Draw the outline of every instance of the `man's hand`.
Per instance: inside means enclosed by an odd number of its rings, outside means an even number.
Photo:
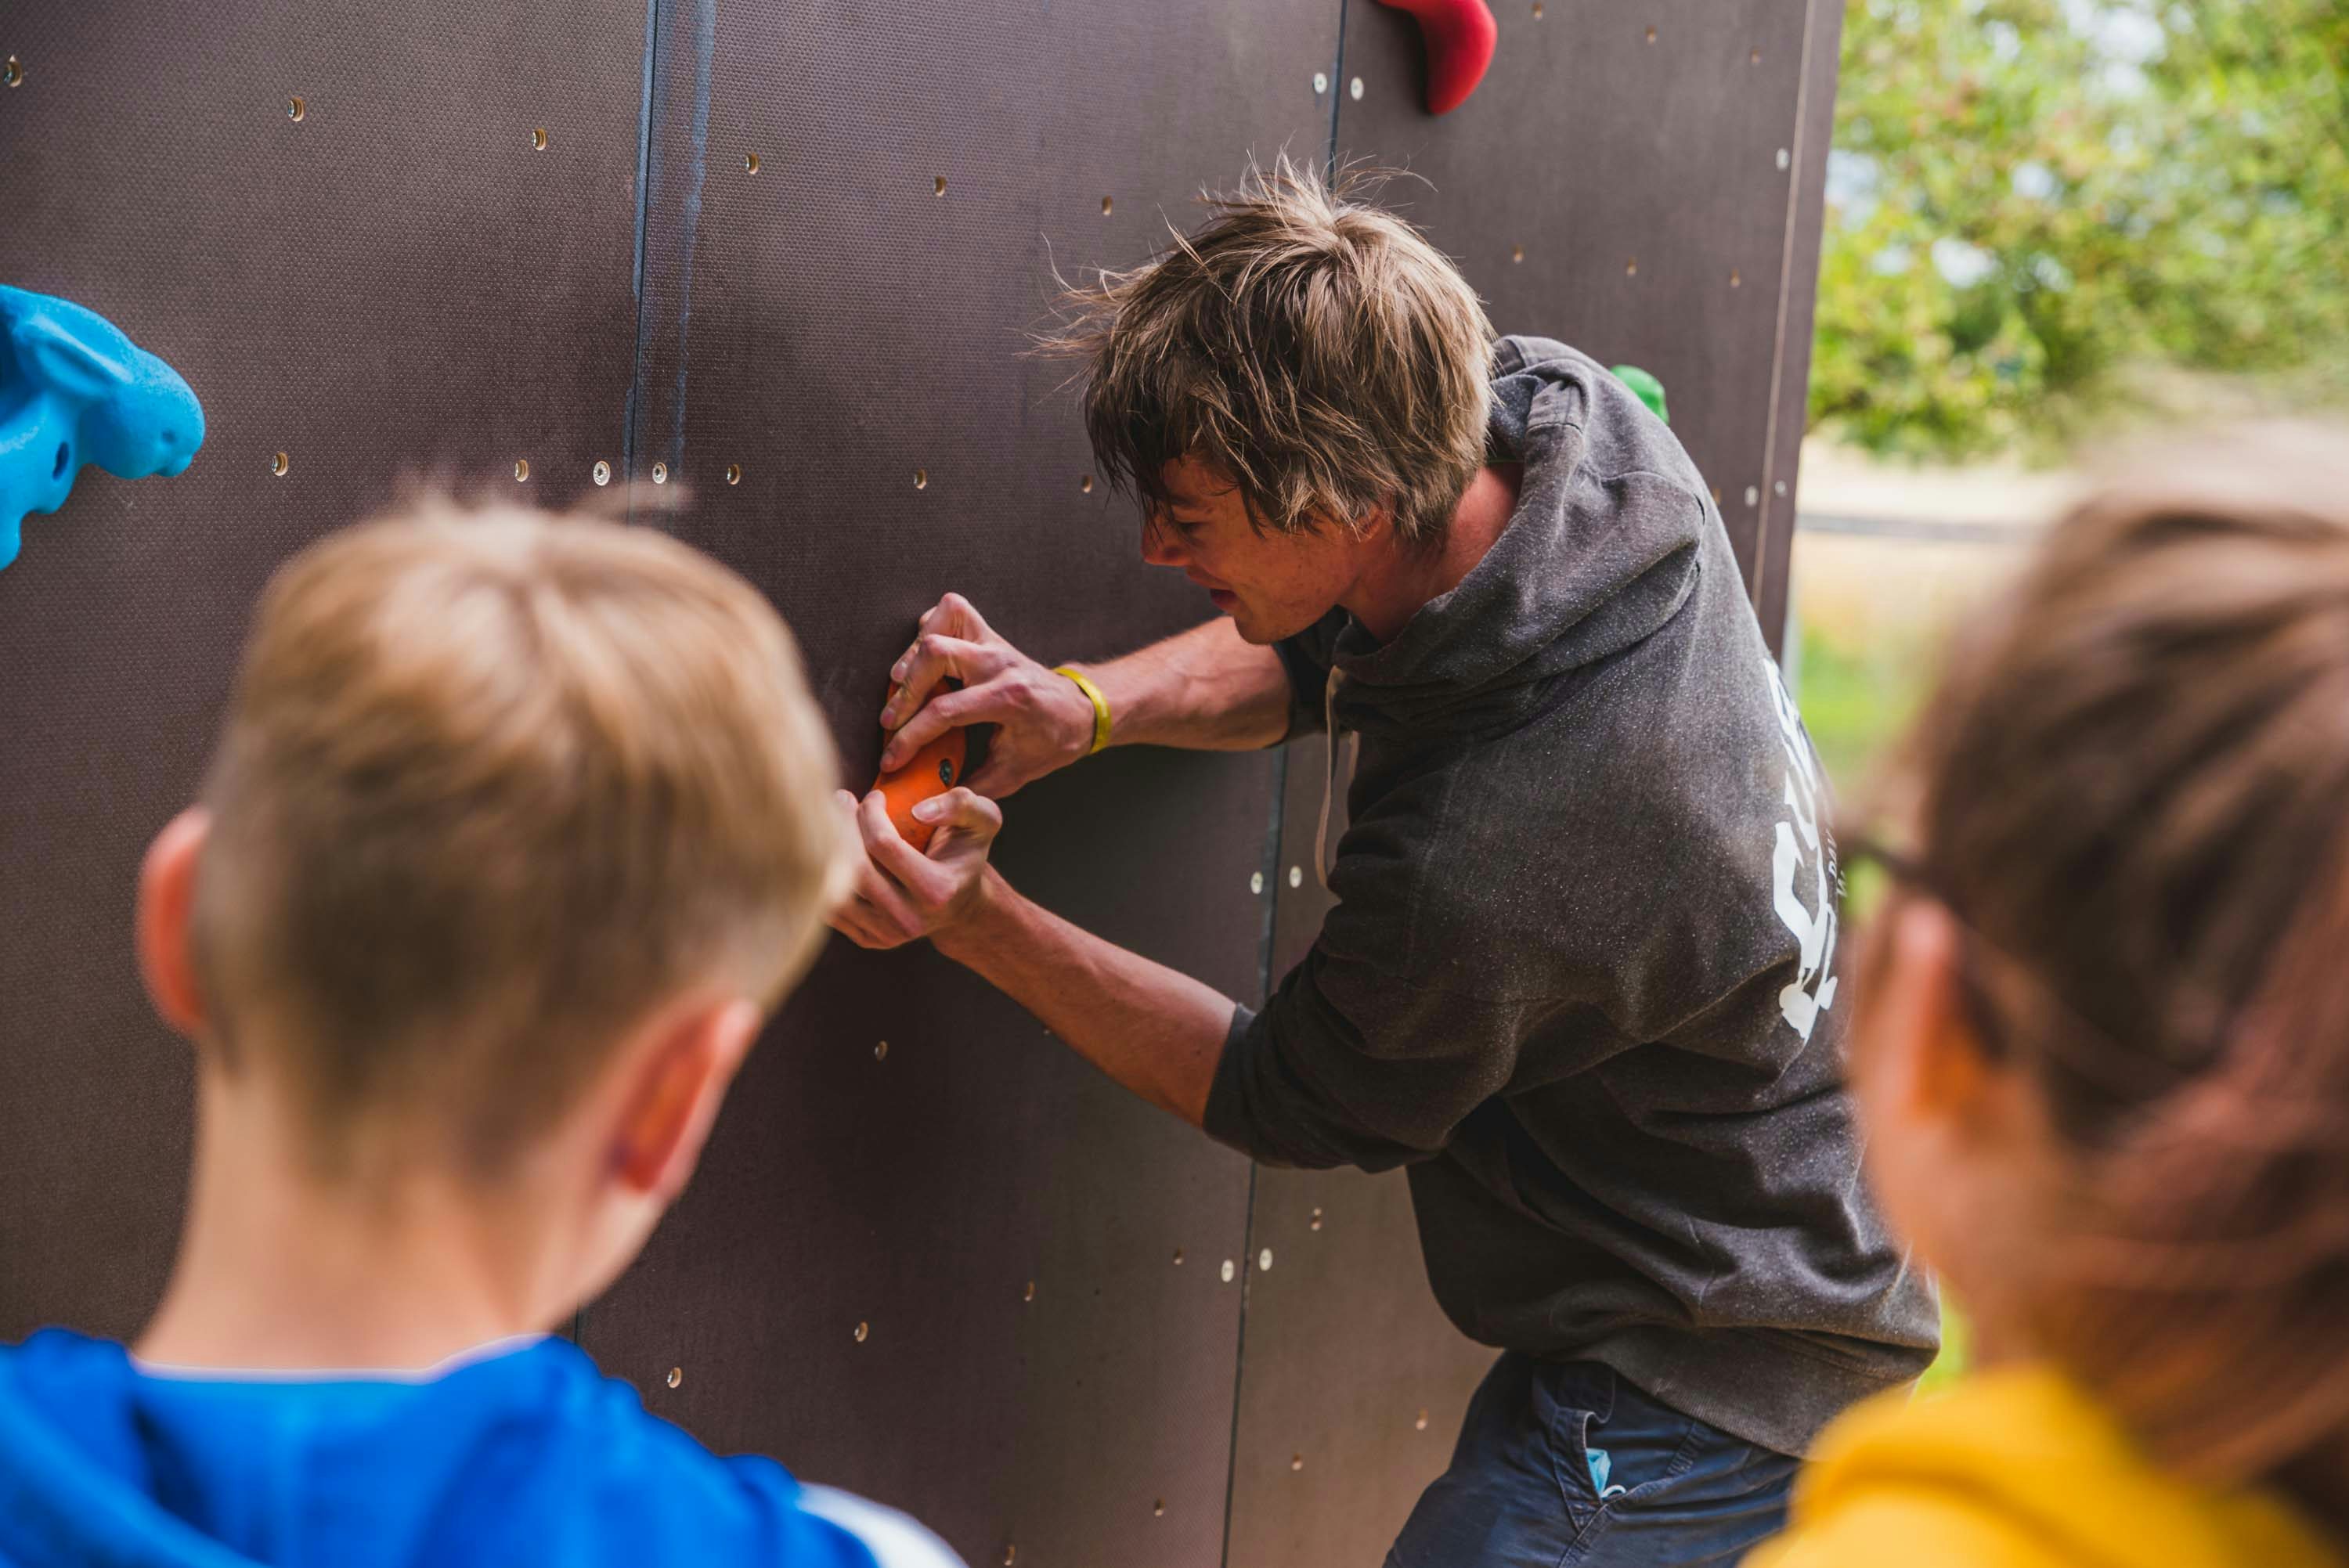
[[[990,629],[971,604],[958,594],[949,593],[919,619],[921,634],[890,672],[896,686],[880,717],[884,729],[895,729],[880,758],[883,770],[894,769],[947,728],[984,723],[997,726],[983,766],[967,781],[973,791],[994,799],[1007,797],[1025,784],[1089,754],[1096,717],[1090,701],[1074,683],[1028,657]],[[938,691],[939,683],[949,677],[962,682],[961,689]]]
[[[835,792],[840,810],[853,820],[868,857],[851,896],[832,917],[831,925],[865,948],[886,949],[950,931],[970,916],[987,895],[988,853],[1003,820],[999,807],[967,787],[916,803],[913,815],[936,826],[926,855],[907,844],[889,820],[884,797],[876,790],[859,800],[845,790]]]

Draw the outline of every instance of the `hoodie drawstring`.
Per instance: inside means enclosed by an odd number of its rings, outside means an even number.
[[[1330,891],[1330,876],[1332,866],[1327,837],[1340,762],[1340,734],[1336,718],[1337,696],[1343,677],[1341,672],[1334,667],[1330,671],[1325,686],[1325,731],[1328,753],[1323,792],[1317,831],[1315,860],[1317,877],[1325,891]]]

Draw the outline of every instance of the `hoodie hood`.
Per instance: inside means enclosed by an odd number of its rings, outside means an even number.
[[[715,1459],[676,1427],[647,1415],[628,1386],[605,1377],[568,1341],[535,1338],[491,1346],[427,1374],[183,1374],[140,1367],[118,1345],[52,1329],[0,1352],[0,1562],[11,1568],[425,1568],[547,1562],[585,1566],[758,1561],[823,1568],[874,1568],[875,1559],[851,1532],[806,1509],[806,1491],[771,1460]]]
[[[2339,1568],[2349,1560],[2281,1495],[2266,1489],[2220,1490],[2197,1485],[2153,1465],[2110,1414],[2062,1375],[2043,1366],[1979,1375],[1938,1398],[1891,1396],[1862,1407],[1826,1433],[1798,1486],[1792,1531],[1754,1562],[1754,1568],[1832,1568],[1916,1561],[1920,1542],[1939,1548],[1926,1562],[1961,1561],[1990,1568]]]
[[[1497,344],[1487,436],[1488,461],[1524,465],[1518,499],[1509,524],[1486,555],[1454,590],[1429,602],[1383,646],[1341,610],[1323,624],[1332,666],[1342,677],[1337,717],[1343,727],[1373,735],[1400,728],[1458,730],[1509,727],[1546,697],[1556,681],[1640,641],[1671,618],[1691,593],[1707,527],[1707,493],[1679,442],[1612,374],[1581,353],[1549,339],[1506,336]]]

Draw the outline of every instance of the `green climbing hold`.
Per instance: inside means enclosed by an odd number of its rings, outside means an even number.
[[[1666,404],[1665,390],[1661,381],[1650,372],[1633,366],[1624,365],[1612,366],[1612,373],[1634,392],[1639,397],[1659,418],[1669,426],[1671,422]]]

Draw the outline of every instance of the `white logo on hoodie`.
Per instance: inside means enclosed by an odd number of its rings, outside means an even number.
[[[1783,799],[1788,817],[1776,823],[1773,869],[1775,911],[1800,944],[1799,972],[1794,983],[1783,988],[1778,998],[1784,1018],[1806,1042],[1810,1038],[1819,1015],[1831,1007],[1838,982],[1830,973],[1837,934],[1837,918],[1834,892],[1834,850],[1831,835],[1824,842],[1817,820],[1821,785],[1795,707],[1775,662],[1764,656],[1763,662],[1779,722],[1786,765]],[[1806,904],[1797,880],[1810,882],[1813,903]]]

